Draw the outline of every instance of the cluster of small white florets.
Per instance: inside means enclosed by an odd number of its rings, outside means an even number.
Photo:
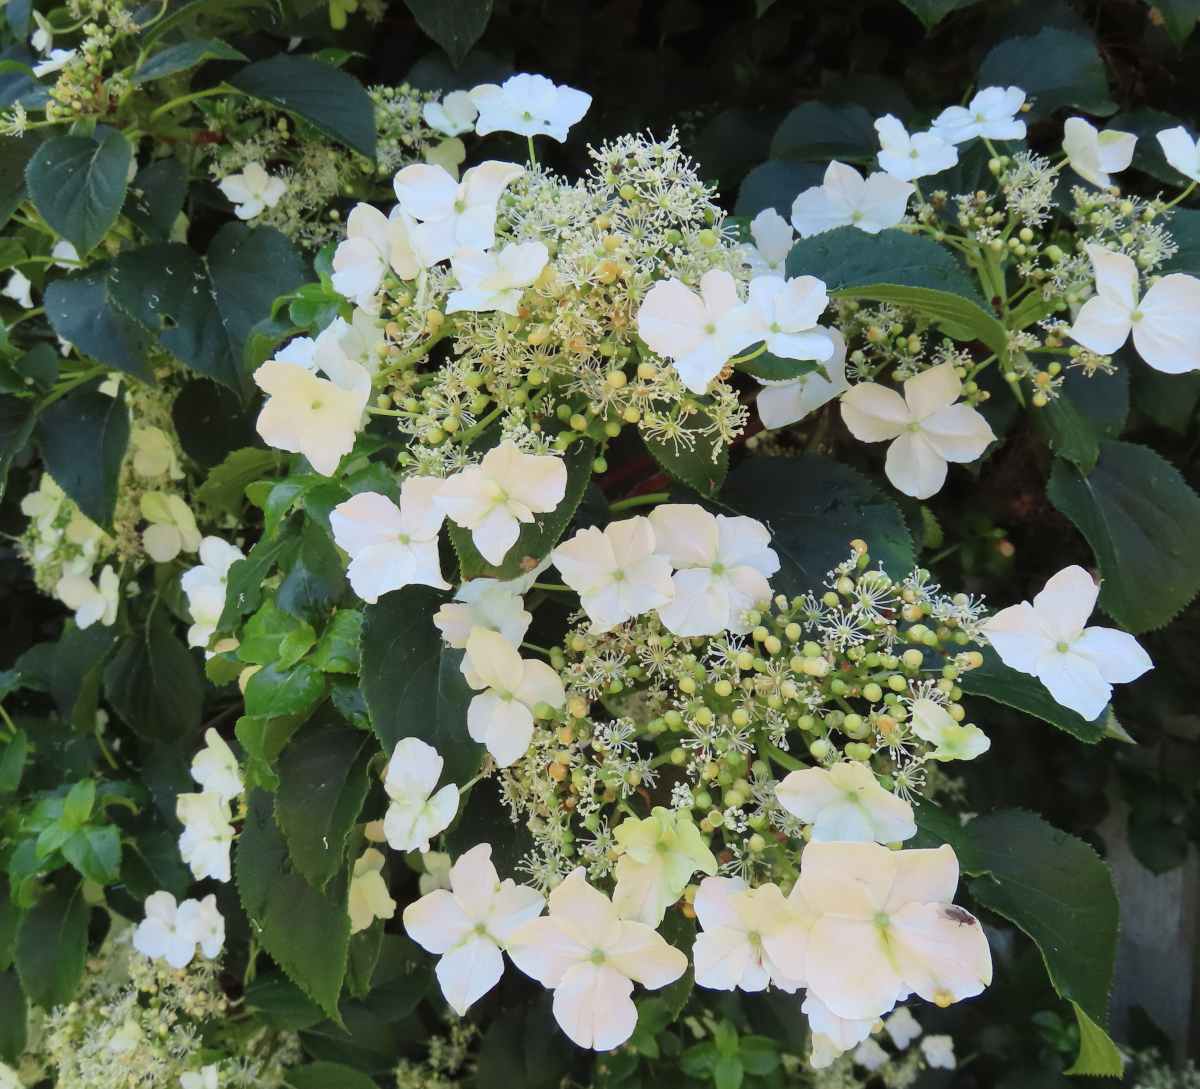
[[[131,928],[119,924],[88,964],[81,989],[70,1004],[53,1009],[47,1016],[26,1057],[61,1085],[84,1089],[111,1089],[115,1086],[150,1089],[166,1086],[201,1089],[216,1085],[233,1089],[271,1089],[283,1085],[286,1070],[302,1058],[295,1034],[261,1030],[247,1040],[239,1038],[235,1051],[222,1058],[220,1041],[232,1011],[218,982],[219,966],[216,961],[197,961],[183,971],[144,957],[133,948]]]

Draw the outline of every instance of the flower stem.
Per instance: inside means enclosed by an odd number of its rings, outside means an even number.
[[[645,505],[654,505],[666,500],[670,497],[670,492],[654,492],[630,497],[611,503],[609,508],[611,512],[617,512]]]
[[[766,743],[763,747],[763,751],[774,761],[788,770],[801,770],[807,766],[803,762],[787,753],[774,744]]]

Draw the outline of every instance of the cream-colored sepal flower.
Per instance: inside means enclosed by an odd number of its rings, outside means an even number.
[[[75,613],[75,623],[79,629],[84,630],[98,622],[107,627],[111,627],[115,623],[119,609],[119,579],[113,567],[106,564],[101,571],[96,583],[80,574],[68,574],[59,579],[55,587],[55,593],[59,600]]]
[[[382,872],[386,861],[384,855],[375,848],[367,848],[355,862],[348,895],[348,912],[351,922],[351,935],[369,928],[376,919],[388,920],[394,916],[397,905],[390,895]]]
[[[553,511],[565,496],[567,481],[566,465],[559,456],[524,454],[509,440],[488,451],[479,465],[470,466],[445,480],[434,500],[452,521],[471,531],[474,546],[489,563],[500,564],[520,534],[520,525],[533,522],[535,514]]]
[[[910,134],[900,120],[889,113],[874,122],[881,147],[877,157],[880,168],[893,177],[908,182],[946,170],[958,162],[958,152],[953,144],[946,142],[936,130]]]
[[[255,218],[267,209],[275,207],[286,193],[289,186],[283,178],[270,175],[261,162],[251,162],[244,167],[241,173],[231,174],[222,179],[218,187],[226,198],[235,205],[234,210],[238,219],[247,220]]]
[[[634,981],[650,989],[659,989],[679,978],[687,968],[687,957],[646,924],[621,919],[611,900],[586,882],[583,868],[576,869],[549,894],[549,915],[531,920],[512,935],[507,951],[518,968],[554,991],[553,1012],[564,1033],[580,1047],[609,1050],[627,1041],[637,1024],[637,1011],[631,997]]]
[[[190,867],[195,878],[199,880],[210,877],[221,882],[229,882],[231,874],[230,852],[235,832],[229,803],[219,794],[206,791],[179,794],[176,799],[176,815],[184,829],[178,842],[182,860]]]
[[[846,343],[839,330],[831,328],[828,333],[834,347],[832,356],[821,364],[825,374],[814,371],[790,381],[763,381],[763,387],[758,394],[756,403],[763,426],[768,429],[778,429],[799,421],[844,393],[850,387],[846,375]]]
[[[933,850],[894,850],[872,843],[811,843],[805,848],[796,891],[813,915],[806,956],[807,988],[837,1016],[853,1020],[878,1017],[893,1009],[900,994],[912,992],[940,1006],[980,993],[991,981],[992,965],[986,937],[976,918],[952,902],[958,879],[958,862],[948,844]]]
[[[721,990],[761,991],[771,984],[791,992],[805,983],[809,920],[799,899],[786,899],[776,884],[769,883],[751,889],[741,878],[709,877],[702,880],[693,905],[703,931],[697,935],[693,949],[696,985]]]
[[[168,563],[181,553],[195,553],[199,548],[202,538],[193,513],[181,496],[172,493],[151,491],[142,494],[139,503],[141,516],[151,524],[143,531],[142,538],[143,548],[150,559],[157,563]]]
[[[1064,123],[1063,151],[1071,168],[1080,176],[1100,188],[1106,188],[1113,184],[1111,175],[1123,171],[1130,166],[1137,138],[1135,134],[1114,130],[1099,131],[1082,118],[1072,117]]]
[[[485,746],[500,767],[507,767],[520,758],[528,748],[533,733],[534,709],[541,703],[558,710],[565,703],[565,694],[560,676],[547,664],[537,660],[521,658],[515,648],[499,633],[481,628],[471,632],[462,664],[462,671],[469,685],[479,692],[468,707],[467,726],[470,737]]]
[[[922,500],[938,493],[945,481],[949,462],[964,463],[976,460],[996,437],[984,417],[970,405],[957,402],[963,386],[952,365],[946,362],[905,381],[903,398],[893,389],[874,383],[858,383],[844,394],[841,401],[842,418],[855,438],[865,442],[890,441],[885,462],[885,474],[898,491]]]
[[[656,552],[655,534],[649,520],[643,516],[610,523],[603,531],[596,527],[587,527],[552,551],[552,558],[565,583],[579,594],[581,605],[591,621],[593,633],[604,633],[625,621],[666,604],[674,595],[671,560]]]
[[[856,761],[841,761],[828,768],[814,767],[791,771],[776,787],[776,795],[781,805],[790,813],[811,827],[812,842],[836,841],[894,843],[915,836],[916,826],[911,805],[882,787],[869,767]]]
[[[1000,611],[985,623],[983,631],[1003,662],[1012,669],[1038,677],[1056,701],[1090,721],[1100,714],[1111,698],[1113,684],[1131,682],[1153,667],[1153,662],[1131,634],[1107,627],[1084,627],[1098,600],[1099,587],[1085,569],[1072,565],[1054,575],[1031,602],[1022,602]]]
[[[398,851],[428,851],[431,838],[447,828],[457,812],[459,803],[459,788],[451,782],[434,791],[444,766],[443,758],[434,748],[419,738],[407,737],[397,742],[387,767],[383,786],[390,802],[384,818],[384,832],[388,845]]]
[[[188,645],[194,647],[207,647],[219,621],[225,605],[228,571],[234,563],[245,558],[240,549],[216,536],[208,536],[201,540],[199,551],[200,564],[191,568],[182,575],[180,583],[188,601],[188,607],[193,623],[188,632]]]
[[[929,754],[930,758],[940,761],[971,760],[990,749],[990,740],[984,732],[972,724],[963,724],[956,721],[945,708],[930,699],[923,698],[912,701],[910,722],[913,734],[934,747]]]
[[[404,928],[412,939],[429,952],[441,956],[435,971],[445,999],[459,1016],[465,1016],[467,1009],[498,982],[503,972],[503,951],[516,931],[540,914],[545,901],[536,891],[507,878],[501,881],[491,860],[491,845],[482,842],[460,856],[449,870],[449,889],[433,890],[405,908],[403,915]]]
[[[254,382],[268,395],[255,424],[259,434],[270,447],[305,455],[316,472],[329,477],[335,472],[341,460],[353,447],[373,387],[367,369],[346,360],[335,377],[321,378],[303,366],[272,360],[261,365],[254,373]]]
[[[990,86],[977,92],[967,106],[952,106],[945,109],[933,120],[932,131],[947,142],[957,145],[978,137],[994,140],[1020,140],[1026,137],[1026,123],[1015,118],[1025,103],[1025,92],[1017,86],[1002,87]]]
[[[205,745],[193,758],[190,769],[192,778],[199,784],[204,792],[215,795],[227,803],[242,794],[243,784],[238,762],[229,746],[214,728],[209,728],[205,734]]]
[[[387,216],[371,205],[359,202],[351,211],[346,222],[346,237],[337,245],[332,262],[332,283],[335,290],[361,307],[373,310],[379,308],[376,296],[385,277],[390,272],[405,281],[414,279],[421,270],[434,262],[419,246],[415,236],[416,222],[398,206]]]
[[[717,872],[717,862],[701,832],[686,812],[655,806],[648,818],[627,817],[614,831],[616,842],[623,852],[617,862],[614,904],[622,917],[657,927],[671,904],[678,900],[696,872],[713,875]]]

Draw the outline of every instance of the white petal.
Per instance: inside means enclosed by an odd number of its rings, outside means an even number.
[[[625,1042],[632,1034],[637,1022],[637,1010],[631,998],[632,982],[606,965],[581,964],[571,967],[554,993],[553,1010],[556,1019],[566,1035],[580,1047],[609,1050]]]
[[[895,390],[873,383],[859,383],[848,390],[841,398],[841,412],[843,420],[855,438],[865,442],[877,442],[893,439],[902,433],[912,419],[904,399]]]
[[[917,499],[925,499],[937,493],[945,482],[947,471],[947,462],[922,432],[906,432],[893,441],[888,449],[885,461],[885,475],[898,490]]]
[[[1129,683],[1153,668],[1153,661],[1132,635],[1119,630],[1103,627],[1091,627],[1084,630],[1083,635],[1072,645],[1072,651],[1091,660],[1108,683]]]
[[[503,974],[503,957],[498,947],[487,938],[476,936],[446,953],[437,963],[436,974],[444,996],[451,1007],[460,1016],[464,1016],[471,1005],[495,986]]]
[[[1177,273],[1165,276],[1151,287],[1141,302],[1142,319],[1133,324],[1133,342],[1140,356],[1154,369],[1174,374],[1200,369],[1200,280],[1188,275]]]

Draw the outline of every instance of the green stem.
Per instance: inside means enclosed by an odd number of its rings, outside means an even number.
[[[219,94],[241,94],[235,87],[225,84],[220,85],[202,90],[189,93],[170,100],[157,108],[150,113],[148,120],[152,123],[162,115],[181,105]]]
[[[43,411],[47,407],[63,397],[79,386],[107,373],[107,369],[99,366],[90,368],[71,378],[66,380],[46,397],[41,404],[39,411]]]
[[[808,766],[804,763],[773,744],[767,743],[762,746],[763,751],[774,761],[788,770],[800,770]]]
[[[7,324],[10,330],[19,323],[33,317],[35,317],[44,313],[44,307],[37,307],[25,310],[17,317]]]
[[[521,643],[521,648],[529,649],[541,654],[549,658],[550,656],[550,650],[543,646],[526,641],[525,641]]]
[[[1171,201],[1163,206],[1161,211],[1166,211],[1174,207],[1192,193],[1196,189],[1197,181],[1191,181],[1186,188],[1182,191]]]
[[[496,406],[492,411],[482,418],[472,427],[455,435],[456,440],[464,444],[468,444],[481,434],[502,412],[501,406]]]
[[[538,163],[535,151],[533,137],[531,135],[527,137],[530,165],[536,167]]]
[[[545,591],[563,592],[574,593],[572,589],[564,584],[556,583],[534,582],[531,587],[533,589],[539,589]]]
[[[436,334],[404,354],[398,357],[385,368],[379,372],[379,377],[384,378],[397,371],[405,368],[425,357],[439,341],[450,335],[453,330],[453,322],[445,322]]]
[[[654,492],[630,497],[611,503],[609,508],[611,512],[617,512],[641,506],[654,505],[667,500],[670,496],[670,492]]]
[[[739,363],[752,360],[760,356],[766,352],[766,344],[764,341],[758,348],[751,352],[739,356],[735,356],[726,361],[728,365],[735,365]]]

